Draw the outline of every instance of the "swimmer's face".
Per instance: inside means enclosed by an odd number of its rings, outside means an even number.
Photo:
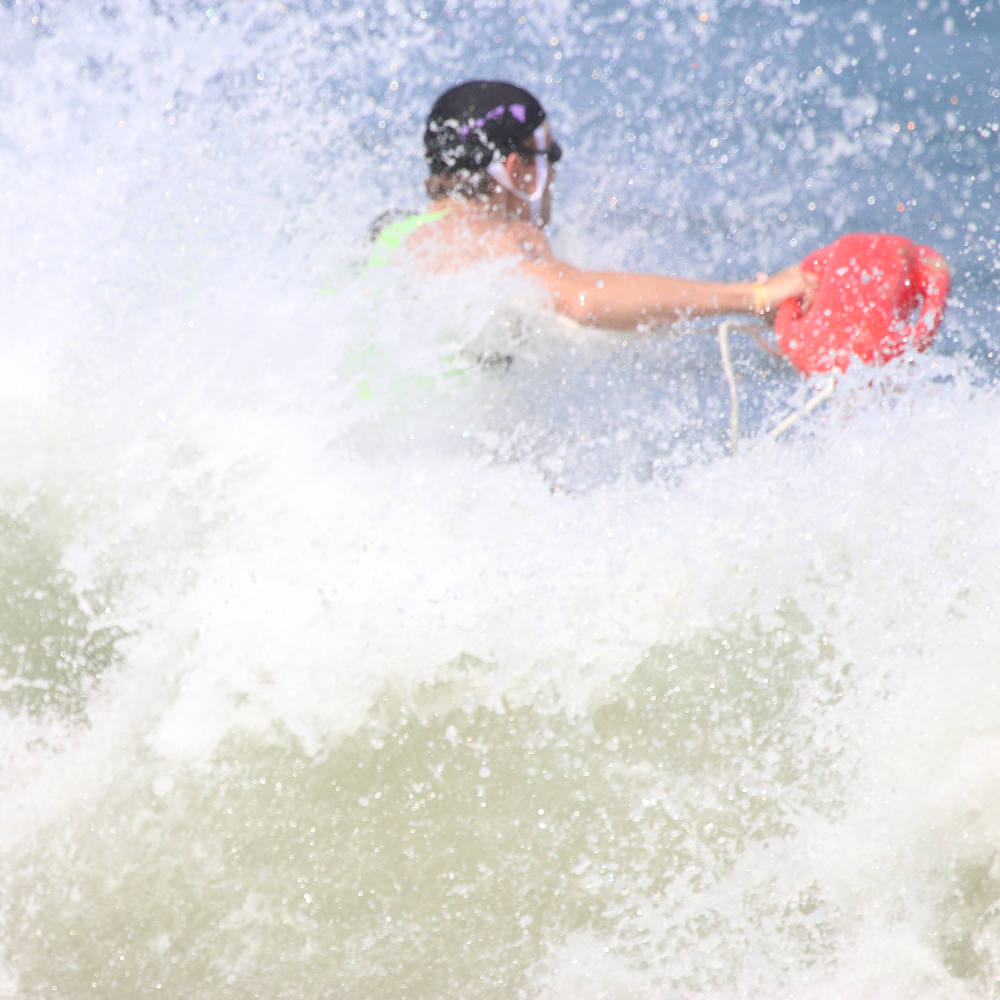
[[[535,192],[539,175],[537,164],[540,158],[527,155],[532,150],[539,148],[533,135],[522,146],[526,155],[512,154],[507,158],[508,171],[514,184],[529,195]],[[544,226],[550,220],[552,196],[551,191],[555,173],[555,165],[550,161],[548,166],[545,191],[540,212],[540,221]],[[547,120],[543,125],[545,144],[541,148],[547,150],[552,147],[553,139]],[[522,202],[517,206],[520,214],[527,213],[527,208]]]

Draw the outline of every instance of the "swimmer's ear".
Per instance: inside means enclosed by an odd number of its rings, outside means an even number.
[[[523,169],[531,167],[517,151],[511,151],[503,156],[500,161],[507,174],[512,178],[517,166],[519,166]]]

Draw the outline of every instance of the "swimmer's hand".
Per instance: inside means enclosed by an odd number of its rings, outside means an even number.
[[[768,278],[765,274],[758,275],[756,297],[757,312],[767,318],[772,319],[781,303],[788,299],[802,299],[802,313],[808,311],[814,299],[819,282],[818,275],[805,271],[796,265],[787,268]]]

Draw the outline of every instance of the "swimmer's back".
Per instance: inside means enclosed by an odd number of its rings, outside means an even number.
[[[434,203],[433,220],[414,228],[407,236],[405,242],[407,252],[420,266],[433,271],[453,271],[488,261],[510,258],[521,263],[552,256],[547,239],[537,227],[521,220],[496,219],[485,216],[467,203],[453,198]]]

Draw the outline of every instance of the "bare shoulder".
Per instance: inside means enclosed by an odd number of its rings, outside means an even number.
[[[486,261],[507,258],[518,260],[539,260],[551,257],[551,250],[545,236],[537,227],[523,221],[494,219],[479,213],[460,209],[454,210],[417,230],[408,240],[406,247],[416,262],[433,270],[454,270]]]
[[[548,240],[541,229],[534,225],[523,221],[515,221],[507,224],[509,229],[511,238],[518,246],[520,255],[530,260],[543,260],[552,258],[552,251]]]

